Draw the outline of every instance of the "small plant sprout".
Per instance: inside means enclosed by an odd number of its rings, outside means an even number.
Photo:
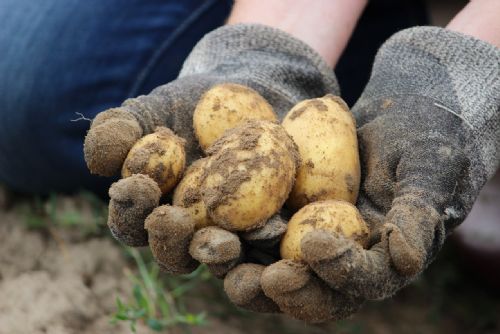
[[[127,272],[133,286],[131,295],[126,302],[119,298],[116,298],[117,310],[112,318],[111,322],[125,321],[129,322],[131,330],[135,333],[137,329],[137,324],[142,323],[151,329],[159,332],[175,328],[181,329],[188,333],[190,332],[190,327],[204,325],[206,321],[205,313],[191,313],[186,309],[185,300],[185,294],[201,282],[209,279],[210,275],[207,269],[202,266],[190,274],[176,277],[160,273],[159,267],[153,262],[146,264],[144,257],[137,249],[127,248],[127,252],[133,259],[137,265],[138,273]]]

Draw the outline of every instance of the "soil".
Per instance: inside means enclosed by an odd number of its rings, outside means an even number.
[[[123,295],[130,284],[123,272],[128,266],[118,246],[109,238],[91,238],[87,240],[72,240],[73,236],[63,231],[54,231],[50,234],[43,233],[39,230],[30,230],[25,227],[23,215],[16,210],[0,211],[0,334],[85,333],[127,333],[127,325],[112,326],[109,322],[110,315],[114,310],[116,296]]]
[[[132,286],[125,272],[135,270],[134,265],[126,259],[122,247],[106,234],[82,235],[71,228],[54,226],[50,228],[28,228],[28,217],[23,201],[16,200],[9,205],[0,187],[0,334],[60,334],[131,333],[128,323],[111,324],[110,319],[116,308],[115,303],[116,297],[128,298]],[[188,308],[194,312],[207,311],[208,325],[193,328],[192,333],[244,334],[271,333],[290,333],[313,334],[342,333],[500,333],[500,298],[497,288],[489,287],[462,263],[452,242],[448,242],[444,250],[422,278],[390,300],[367,303],[358,314],[347,320],[319,325],[311,325],[279,315],[264,315],[244,311],[231,306],[222,292],[222,284],[209,284],[198,287],[187,300]],[[89,208],[81,207],[79,198],[62,198],[63,205],[75,208],[85,217]],[[155,333],[142,324],[138,324],[137,333]],[[175,328],[167,333],[181,333]]]

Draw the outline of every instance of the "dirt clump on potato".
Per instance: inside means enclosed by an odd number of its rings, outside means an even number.
[[[148,242],[147,232],[144,228],[144,221],[149,214],[159,205],[159,201],[161,196],[161,192],[156,182],[146,175],[136,174],[128,178],[119,180],[110,187],[109,192],[110,197],[108,219],[108,226],[114,237],[118,240],[129,246],[134,247],[146,246]]]
[[[230,231],[247,231],[259,228],[274,214],[279,211],[291,190],[295,177],[298,159],[296,146],[280,125],[266,121],[250,121],[243,125],[230,130],[207,151],[210,155],[202,179],[201,193],[209,215],[217,225]]]
[[[197,139],[203,150],[208,148],[228,130],[243,124],[250,120],[262,120],[277,121],[277,118],[271,106],[261,95],[251,88],[242,85],[231,83],[224,83],[215,86],[208,90],[201,98],[197,105],[193,115],[193,125]]]
[[[164,205],[156,208],[147,218],[145,222],[145,227],[148,233],[149,239],[149,245],[155,259],[164,271],[173,274],[186,274],[191,272],[199,265],[189,254],[189,247],[194,231],[194,222],[190,214],[183,208],[168,205]]]
[[[143,174],[147,175],[157,182],[163,194],[170,192],[181,179],[185,167],[186,157],[184,146],[185,141],[181,138],[177,136],[169,129],[165,127],[157,127],[155,132],[145,136],[136,142],[128,154],[122,169],[122,177],[125,178],[133,174]]]

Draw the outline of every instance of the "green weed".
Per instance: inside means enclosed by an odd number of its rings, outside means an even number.
[[[17,208],[24,218],[25,225],[31,229],[55,229],[60,228],[76,230],[84,237],[92,235],[100,235],[106,233],[107,206],[98,198],[93,194],[89,192],[81,192],[78,196],[69,198],[52,193],[47,197],[43,198],[38,196],[32,198],[19,204]]]
[[[132,294],[125,303],[118,297],[116,301],[117,310],[112,318],[111,322],[128,321],[131,329],[135,334],[137,322],[142,322],[153,330],[161,332],[170,328],[179,328],[189,333],[191,326],[198,326],[206,324],[206,313],[195,314],[188,311],[185,304],[185,294],[191,290],[203,281],[209,280],[211,276],[205,267],[201,266],[191,274],[176,277],[168,275],[160,274],[159,268],[154,261],[146,262],[143,255],[136,249],[126,248],[129,254],[135,262],[138,270],[137,274],[129,273],[129,277],[133,285]]]

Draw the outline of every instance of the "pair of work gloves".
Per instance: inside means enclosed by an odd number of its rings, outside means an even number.
[[[500,158],[500,49],[469,36],[435,27],[417,27],[396,33],[380,49],[375,60],[370,80],[352,112],[356,118],[362,171],[362,181],[357,206],[371,229],[370,247],[366,249],[342,235],[321,231],[310,232],[301,240],[302,262],[283,260],[271,263],[216,266],[222,263],[246,262],[244,251],[227,252],[240,237],[226,237],[227,244],[213,246],[203,259],[224,281],[225,290],[236,305],[258,312],[283,312],[296,318],[314,322],[343,318],[355,312],[364,301],[389,297],[413,280],[430,264],[453,229],[464,220],[481,188],[498,167]],[[99,114],[89,131],[101,131],[130,148],[141,136],[154,131],[156,126],[166,126],[185,139],[188,163],[202,156],[193,132],[192,115],[200,96],[213,85],[227,81],[250,86],[267,99],[281,119],[298,101],[340,92],[334,73],[311,48],[284,32],[261,25],[245,24],[221,27],[205,36],[196,46],[185,62],[178,79],[154,90],[148,95],[126,100],[121,107]],[[90,168],[105,167],[110,175],[119,169],[126,155],[126,150],[117,152],[110,150],[86,152]],[[249,238],[253,242],[276,238],[272,231],[254,231]],[[104,126],[109,118],[125,126]],[[203,252],[199,244],[191,246],[191,253]],[[106,139],[88,145],[106,147]],[[211,233],[232,233],[215,229]],[[167,242],[176,236],[163,236]],[[187,252],[184,246],[178,252]]]

